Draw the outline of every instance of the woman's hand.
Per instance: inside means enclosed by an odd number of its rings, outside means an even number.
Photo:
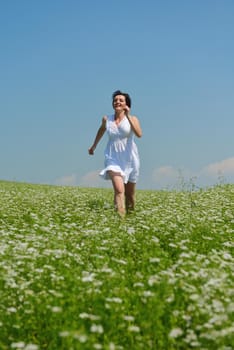
[[[89,148],[88,151],[89,155],[94,155],[95,146],[94,148],[93,146]]]
[[[125,108],[124,106],[124,110],[127,116],[131,115],[130,114],[130,109],[127,105]]]

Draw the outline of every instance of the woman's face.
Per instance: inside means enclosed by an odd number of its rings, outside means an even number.
[[[115,111],[121,111],[125,110],[126,106],[126,101],[125,96],[121,95],[116,95],[114,98],[113,103],[113,107]]]

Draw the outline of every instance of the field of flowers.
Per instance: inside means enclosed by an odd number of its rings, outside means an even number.
[[[92,189],[35,185],[0,181],[0,349],[49,350],[90,350],[94,349],[113,350],[172,350],[176,349],[223,350],[234,350],[234,259],[233,255],[234,211],[234,185],[218,185],[212,188],[194,191],[190,190],[172,191],[138,191],[136,212],[121,220],[113,210],[112,190],[106,189]]]

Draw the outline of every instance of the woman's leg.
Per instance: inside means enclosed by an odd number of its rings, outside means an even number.
[[[135,190],[136,184],[131,182],[127,182],[129,183],[125,184],[125,200],[126,208],[127,212],[134,210],[135,206]]]
[[[118,212],[121,216],[124,216],[125,214],[125,203],[124,198],[125,188],[122,176],[120,174],[110,171],[109,170],[109,174],[111,178],[114,190],[114,201],[115,207]]]

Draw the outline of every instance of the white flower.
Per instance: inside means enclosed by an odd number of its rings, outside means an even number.
[[[228,253],[226,251],[223,255],[223,258],[226,260],[232,260],[232,256]]]
[[[149,286],[153,286],[155,284],[159,282],[159,277],[157,275],[153,275],[149,277],[148,282]]]
[[[103,327],[102,326],[102,325],[93,324],[90,329],[91,332],[93,333],[97,333],[102,334],[104,331]]]
[[[82,343],[85,343],[87,340],[88,339],[86,335],[84,334],[74,334],[73,338],[79,340],[81,344]]]
[[[94,349],[98,350],[102,349],[102,345],[97,343],[96,343],[93,345]]]
[[[11,313],[16,313],[17,311],[18,310],[14,307],[11,307],[6,310]],[[14,344],[16,344],[15,342]]]
[[[156,237],[154,236],[153,235],[151,240],[155,243],[159,243],[159,239]]]
[[[63,331],[59,333],[59,336],[62,337],[68,337],[70,333],[67,331]]]
[[[21,349],[25,347],[25,343],[23,342],[18,342],[16,343],[17,342],[11,344],[11,348],[17,349]]]
[[[129,321],[134,321],[135,318],[132,316],[128,315],[124,315],[123,318],[124,320]]]
[[[227,247],[233,247],[234,245],[232,242],[226,241],[228,242],[224,242],[223,245]]]
[[[173,328],[169,334],[169,337],[174,338],[176,338],[182,335],[183,333],[183,332],[181,328],[174,328],[174,330]]]
[[[140,332],[140,328],[138,326],[132,325],[128,327],[128,331],[133,332]]]
[[[122,299],[117,297],[112,297],[114,298],[107,298],[105,299],[109,302],[118,303],[122,303]]]
[[[23,349],[26,350],[38,350],[38,345],[34,344],[27,344],[25,348]]]
[[[200,297],[198,294],[191,294],[189,298],[194,301],[198,300]]]
[[[98,316],[90,314],[83,312],[85,313],[80,313],[79,316],[81,319],[86,319],[95,320],[99,320],[100,318],[100,316]]]
[[[177,245],[173,243],[169,243],[169,247],[176,248],[177,248]]]
[[[109,350],[115,350],[116,348],[115,344],[112,342],[109,344]]]
[[[57,313],[62,312],[62,308],[58,306],[53,306],[55,307],[51,307],[51,311],[55,313]]]
[[[94,273],[89,273],[91,274],[86,274],[82,277],[81,281],[82,279],[82,282],[93,282],[95,275]]]
[[[140,282],[135,282],[137,283],[134,283],[133,287],[144,287],[144,284]]]
[[[130,234],[135,233],[135,228],[133,227],[129,227],[127,230],[128,233]]]
[[[153,258],[149,258],[149,262],[152,263],[159,263],[160,262],[160,258],[152,257]]]
[[[184,252],[180,254],[180,258],[186,258],[190,259],[191,258],[190,254],[186,253],[184,253]]]
[[[127,262],[125,260],[121,259],[112,258],[113,261],[120,264],[125,265],[127,265]]]
[[[147,290],[143,292],[143,296],[146,297],[150,297],[154,295],[155,294],[150,291],[147,291]]]

